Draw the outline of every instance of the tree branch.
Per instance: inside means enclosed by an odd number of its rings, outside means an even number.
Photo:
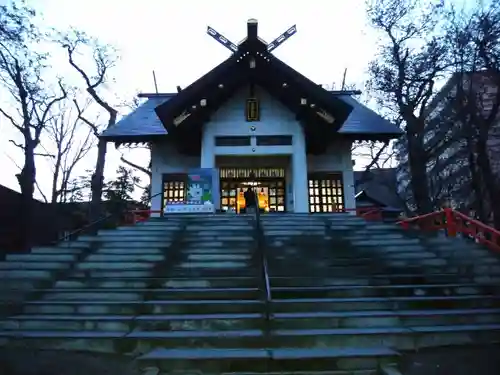
[[[152,175],[152,172],[149,170],[132,162],[129,161],[122,155],[120,159],[122,162],[144,173],[150,177],[151,179]]]

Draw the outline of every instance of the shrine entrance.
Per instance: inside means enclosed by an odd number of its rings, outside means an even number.
[[[221,206],[223,212],[246,213],[244,193],[248,188],[252,188],[255,192],[257,196],[260,210],[264,213],[269,212],[286,212],[286,177],[284,168],[220,168]]]

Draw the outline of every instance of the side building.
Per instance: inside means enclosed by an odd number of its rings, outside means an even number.
[[[468,211],[475,207],[475,200],[472,183],[472,176],[474,164],[477,155],[474,149],[474,136],[468,136],[465,127],[461,123],[457,114],[459,103],[459,90],[466,90],[464,95],[470,97],[467,90],[473,90],[484,113],[491,111],[492,102],[491,95],[496,95],[497,87],[482,73],[461,75],[457,74],[453,75],[436,95],[427,108],[428,117],[424,135],[424,144],[428,154],[427,169],[430,195],[436,209],[446,203],[457,209]],[[396,155],[398,161],[397,174],[397,192],[408,204],[410,208],[414,207],[413,200],[409,186],[410,174],[408,163],[408,154],[405,137],[401,136],[395,145]],[[488,145],[490,155],[496,176],[500,176],[499,132],[500,126],[500,120],[497,125],[493,126],[490,130]]]
[[[147,101],[100,136],[107,141],[121,144],[145,142],[151,144],[152,170],[152,211],[171,212],[168,207],[179,206],[189,207],[194,187],[202,171],[211,171],[211,190],[205,203],[212,203],[215,210],[244,212],[243,191],[250,186],[257,190],[261,209],[266,212],[313,213],[355,211],[356,205],[351,144],[357,140],[389,140],[401,135],[400,129],[360,103],[353,96],[354,92],[326,90],[293,69],[271,53],[272,48],[257,35],[257,22],[251,19],[247,25],[247,37],[238,45],[232,45],[233,55],[189,86],[175,94],[140,94]],[[175,212],[190,212],[182,209]],[[189,178],[194,173],[196,179]]]

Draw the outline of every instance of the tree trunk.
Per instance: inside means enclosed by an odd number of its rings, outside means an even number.
[[[97,156],[95,172],[92,177],[91,186],[92,193],[92,197],[90,209],[90,222],[92,223],[100,219],[102,214],[102,209],[101,204],[104,182],[104,173],[105,163],[107,148],[107,143],[104,139],[99,139],[98,146],[98,156]]]
[[[56,204],[57,204],[58,193],[57,188],[57,184],[59,176],[61,164],[61,157],[60,153],[58,153],[57,158],[55,165],[55,170],[52,183],[51,199],[51,203],[55,205]]]
[[[493,224],[496,229],[500,229],[500,206],[496,202],[500,192],[496,179],[496,178],[492,172],[490,159],[489,158],[487,144],[487,137],[482,136],[480,135],[476,145],[477,159],[477,163],[480,170],[489,200],[490,207],[490,211],[493,215]]]
[[[34,147],[32,147],[31,142],[27,141],[25,148],[25,161],[24,166],[20,174],[17,176],[21,191],[22,199],[20,230],[21,236],[21,251],[29,251],[31,248],[34,240],[33,237],[33,225],[37,225],[34,222],[34,202],[33,198],[36,179],[36,172],[34,156]]]
[[[473,194],[474,205],[473,206],[477,219],[482,222],[487,222],[487,217],[484,203],[483,192],[480,174],[477,169],[477,164],[474,155],[472,144],[471,140],[467,140],[468,147],[469,153],[468,157],[469,169],[471,176],[471,187]]]
[[[407,132],[408,150],[408,160],[411,178],[410,185],[412,190],[414,202],[417,207],[417,213],[421,215],[429,213],[433,211],[433,205],[429,193],[429,189],[426,166],[426,156],[422,145],[418,135],[414,136],[411,132]]]

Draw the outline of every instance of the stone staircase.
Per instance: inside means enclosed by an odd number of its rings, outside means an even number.
[[[78,240],[50,248],[36,248],[29,254],[11,254],[0,264],[1,298],[0,343],[12,347],[30,347],[117,353],[136,358],[142,368],[153,374],[188,373],[304,373],[319,372],[337,375],[369,375],[391,370],[399,355],[408,350],[453,344],[489,344],[500,340],[500,262],[490,252],[464,240],[421,236],[404,232],[393,225],[368,223],[359,218],[343,215],[284,215],[262,215],[261,222],[270,281],[271,300],[267,302],[260,250],[256,246],[251,217],[231,215],[201,216],[183,216],[152,220],[135,226],[102,231],[96,236],[82,236]],[[266,306],[271,309],[270,320],[266,320]]]

